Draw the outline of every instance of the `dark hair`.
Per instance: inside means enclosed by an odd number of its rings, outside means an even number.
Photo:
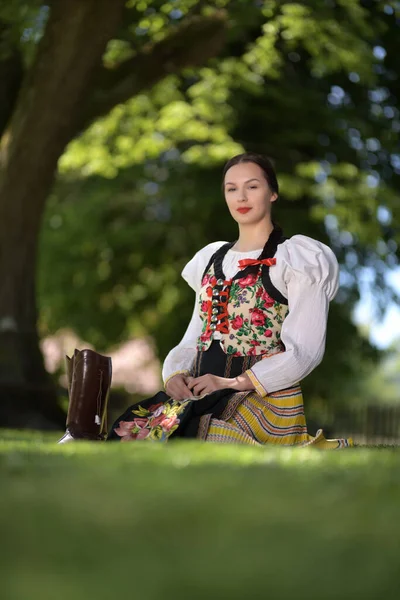
[[[242,163],[256,163],[262,170],[271,190],[275,193],[279,195],[279,186],[274,168],[271,161],[266,157],[257,153],[246,152],[232,157],[225,165],[223,169],[223,181],[228,170],[233,166]]]

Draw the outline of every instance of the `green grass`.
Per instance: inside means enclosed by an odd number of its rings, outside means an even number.
[[[396,450],[359,448],[336,451],[239,447],[176,441],[168,445],[143,443],[111,444],[80,442],[57,447],[53,436],[0,431],[0,467],[1,597],[5,600],[99,600],[123,597],[145,600],[162,599],[255,599],[330,598],[394,599],[399,597],[400,547],[400,455]]]

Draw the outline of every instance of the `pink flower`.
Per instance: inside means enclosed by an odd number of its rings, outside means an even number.
[[[256,349],[254,346],[246,353],[249,355],[256,355]]]
[[[132,433],[132,429],[134,425],[133,421],[121,421],[118,428],[113,429],[121,438],[120,442],[121,441],[125,442],[134,440],[137,436],[137,433]]]
[[[257,289],[256,296],[257,298],[263,295],[264,292],[262,287],[260,287]]]
[[[128,442],[137,439],[137,435],[139,434],[132,434],[124,436],[123,436],[120,441],[123,442]]]
[[[175,425],[179,423],[179,420],[175,415],[164,419],[161,423],[162,429],[165,431],[170,431]]]
[[[238,280],[238,283],[241,288],[243,288],[251,286],[256,282],[257,278],[257,274],[250,274],[245,277],[241,279]]]
[[[266,337],[272,337],[273,333],[270,329],[266,329],[268,330],[265,330],[264,335]]]
[[[203,286],[207,285],[208,284],[210,280],[210,276],[206,274],[203,278],[201,284]]]
[[[242,356],[242,353],[238,351],[234,353],[233,356]]]
[[[256,308],[254,309],[249,309],[252,311],[251,322],[253,325],[258,326],[263,326],[265,322],[265,316],[261,310]]]
[[[148,429],[144,428],[137,433],[137,438],[135,439],[143,439],[147,438],[150,432]]]
[[[255,340],[251,340],[250,343],[253,346],[259,346],[261,345],[259,341]]]
[[[207,301],[203,301],[201,304],[201,311],[203,312],[207,312],[208,310],[208,303]]]
[[[231,321],[231,325],[234,330],[237,330],[241,328],[243,324],[243,319],[241,316],[237,316]]]
[[[151,423],[151,427],[155,427],[161,424],[164,419],[165,421],[165,416],[164,414],[160,414],[152,419]]]
[[[132,425],[133,425],[140,428],[141,430],[148,422],[148,418],[137,418],[133,420]]]
[[[129,436],[131,434],[133,427],[133,422],[131,421],[121,421],[120,420],[119,427],[114,429],[115,432],[121,437],[125,436]]]

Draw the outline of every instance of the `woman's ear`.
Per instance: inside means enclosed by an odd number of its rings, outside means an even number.
[[[278,198],[278,194],[277,193],[273,193],[271,196],[270,200],[271,202],[275,202]]]

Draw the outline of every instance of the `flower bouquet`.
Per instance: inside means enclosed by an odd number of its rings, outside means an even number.
[[[132,421],[120,421],[119,427],[114,430],[121,437],[121,441],[143,440],[164,441],[176,430],[180,423],[180,419],[178,417],[186,407],[189,401],[176,401],[172,399],[164,403],[159,403],[146,408],[139,406],[131,411],[135,417]]]

